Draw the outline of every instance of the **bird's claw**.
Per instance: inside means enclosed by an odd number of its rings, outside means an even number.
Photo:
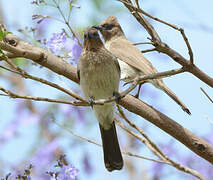
[[[139,93],[137,93],[133,96],[138,99],[139,97]]]
[[[118,103],[119,102],[121,98],[121,94],[118,92],[113,92],[113,96],[115,96],[116,100],[114,100]]]
[[[93,97],[89,97],[88,101],[89,105],[93,108],[94,102],[94,98]]]

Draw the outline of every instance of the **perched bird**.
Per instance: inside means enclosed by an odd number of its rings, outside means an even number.
[[[101,133],[105,165],[108,171],[118,170],[122,169],[123,165],[123,161],[117,137],[115,124],[114,121],[114,116],[115,102],[107,103],[103,105],[92,105],[92,100],[104,99],[112,96],[117,94],[119,85],[120,77],[120,68],[116,57],[109,52],[104,46],[100,38],[97,30],[93,28],[88,28],[84,34],[84,41],[83,50],[78,62],[78,77],[80,80],[80,85],[86,98],[88,98],[93,108],[95,115],[98,120]]]
[[[127,82],[135,78],[136,76],[152,74],[157,73],[157,71],[150,62],[146,59],[138,48],[129,41],[127,40],[121,27],[117,20],[117,18],[113,16],[110,16],[98,26],[92,26],[97,29],[99,29],[105,41],[105,45],[106,49],[107,49],[118,58],[118,60],[121,70],[121,80],[123,80]],[[154,86],[162,90],[173,99],[176,103],[180,105],[183,110],[189,114],[191,114],[189,110],[186,106],[164,83],[162,79],[156,79],[152,80],[147,81],[151,83],[154,85]],[[139,87],[138,92],[136,95],[138,98],[141,85],[140,83]]]

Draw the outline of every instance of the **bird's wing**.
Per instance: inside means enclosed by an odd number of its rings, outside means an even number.
[[[121,74],[120,66],[118,62],[118,58],[117,60],[116,56],[114,62],[117,69],[119,73],[119,78]]]
[[[150,74],[157,73],[157,71],[153,66],[143,55],[138,48],[131,43],[131,42],[124,38],[120,38],[111,42],[109,46],[109,51],[115,55],[116,57],[130,65],[139,70],[144,74]]]

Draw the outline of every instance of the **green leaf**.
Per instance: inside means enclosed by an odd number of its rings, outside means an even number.
[[[25,58],[19,57],[14,59],[14,63],[18,66],[25,67],[29,64],[27,60],[26,62],[24,59]]]
[[[10,32],[4,31],[0,29],[0,40],[1,42],[6,35],[12,33]]]
[[[0,42],[4,37],[4,33],[1,29],[0,32]]]

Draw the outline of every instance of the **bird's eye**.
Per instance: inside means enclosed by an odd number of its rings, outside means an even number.
[[[102,26],[106,29],[104,30],[110,30],[114,27],[113,26],[112,24],[105,24]]]

